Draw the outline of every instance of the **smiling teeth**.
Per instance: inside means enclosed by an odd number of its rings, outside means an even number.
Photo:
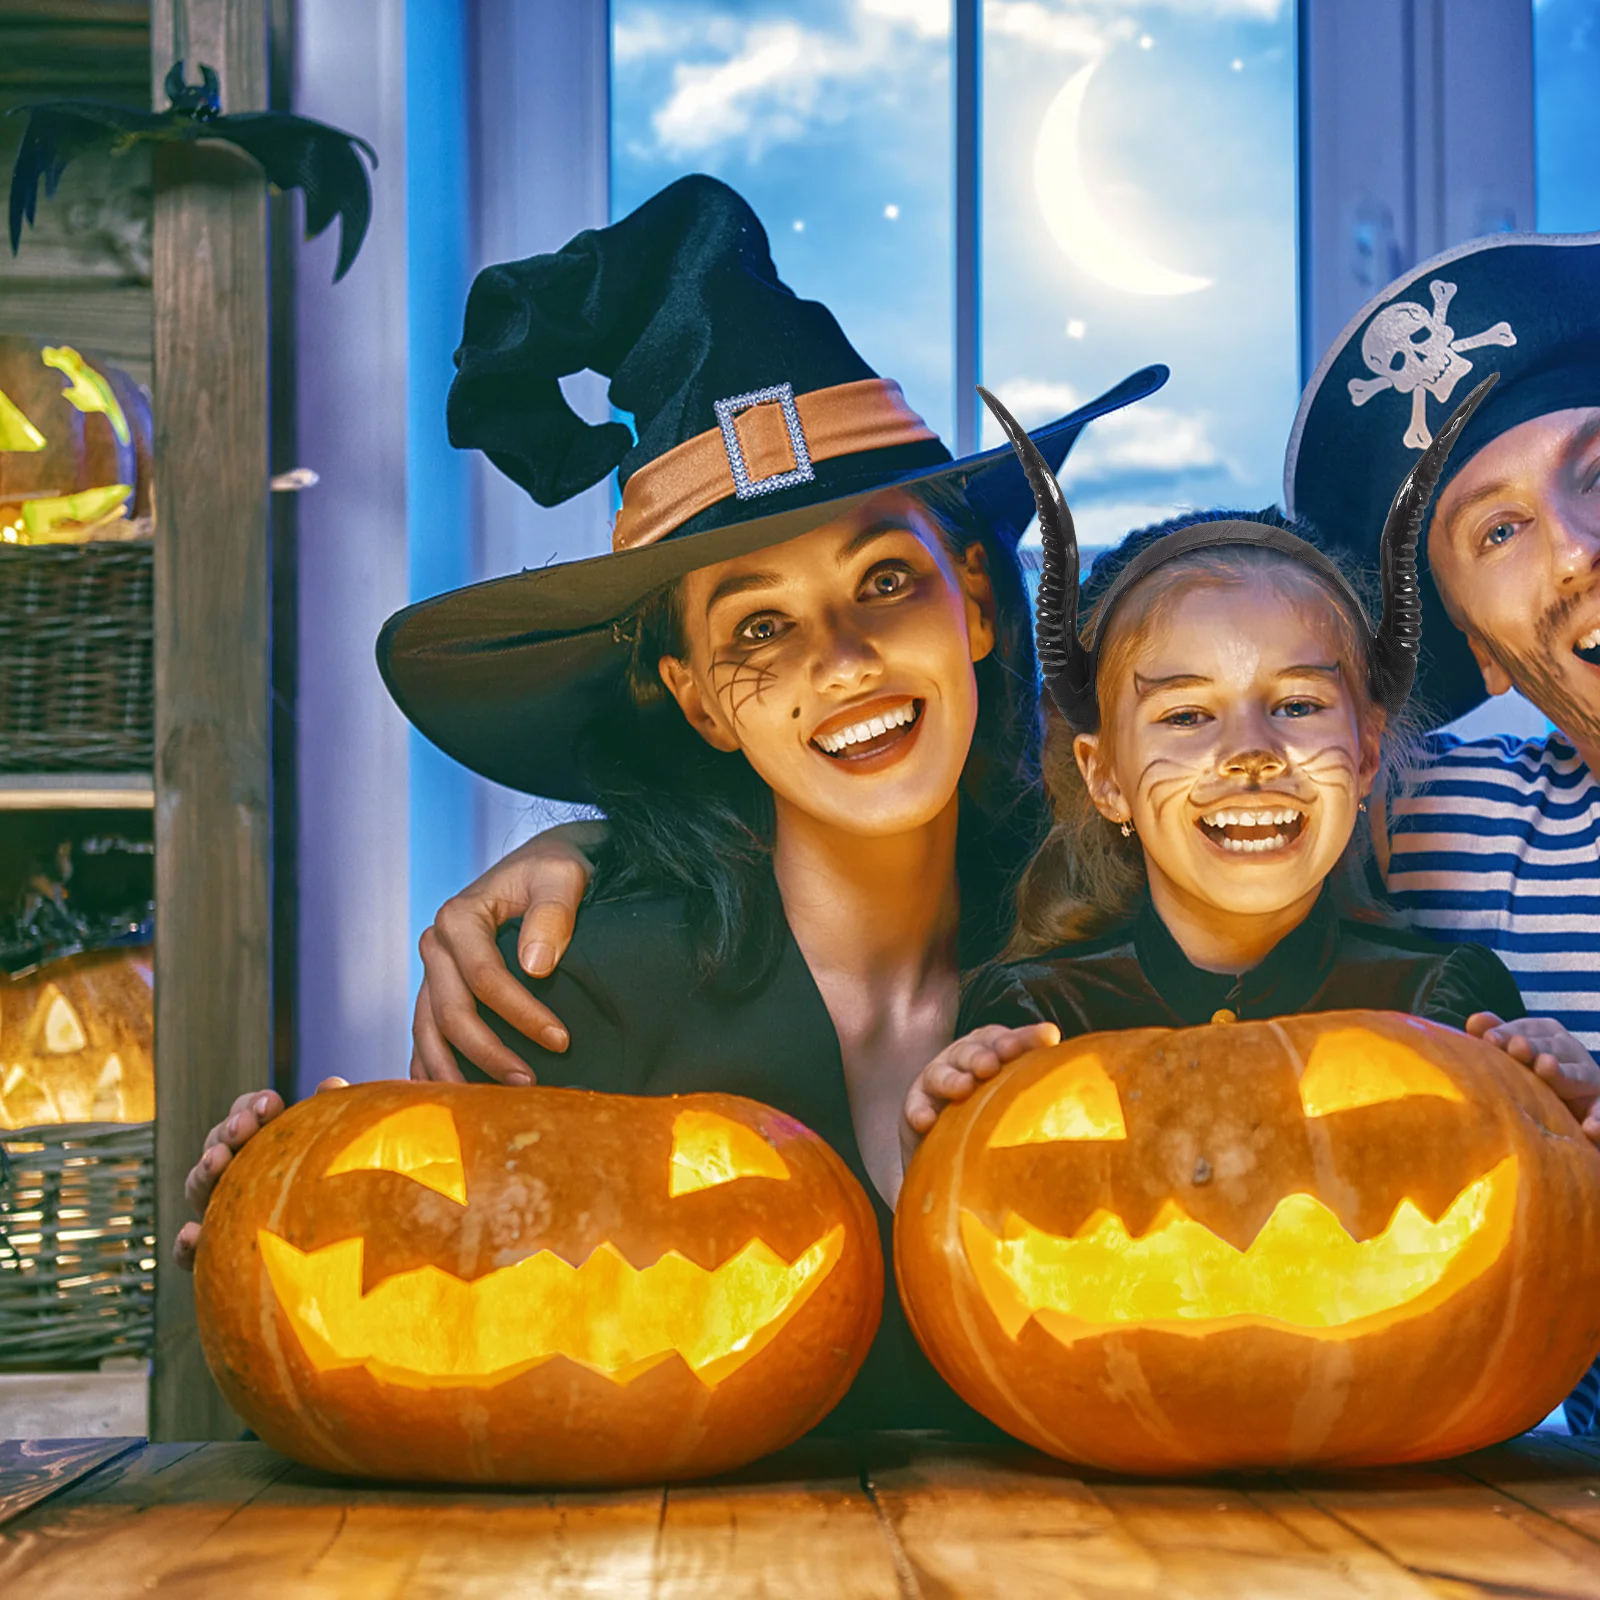
[[[1597,627],[1576,642],[1574,648],[1579,651],[1600,649],[1600,627]]]
[[[1299,819],[1300,813],[1292,808],[1274,811],[1219,811],[1203,815],[1201,821],[1208,826],[1219,829],[1230,826],[1261,827],[1272,825],[1288,825]]]
[[[833,733],[815,736],[814,742],[826,753],[835,754],[849,746],[869,740],[913,721],[916,714],[915,702],[908,701],[901,707],[882,715],[873,717]]]

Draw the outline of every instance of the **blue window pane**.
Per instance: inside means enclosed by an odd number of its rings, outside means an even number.
[[[901,383],[912,406],[946,439],[952,414],[950,0],[740,0],[612,0],[612,214],[620,218],[675,177],[700,170],[722,178],[746,196],[768,229],[779,274],[797,294],[826,303],[870,366]]]
[[[1091,427],[1073,452],[1064,478],[1086,543],[1101,544],[1186,507],[1261,507],[1280,500],[1283,450],[1297,402],[1295,17],[1291,0],[1216,0],[1204,6],[1154,3],[1137,9],[1058,0],[987,0],[983,46],[983,378],[1029,425],[1045,422],[1147,362],[1166,361],[1174,376],[1161,395]]]
[[[1600,0],[1534,0],[1534,38],[1537,225],[1542,232],[1600,231],[1600,27]]]

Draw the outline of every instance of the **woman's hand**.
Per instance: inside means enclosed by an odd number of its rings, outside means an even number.
[[[419,947],[425,974],[414,1010],[411,1079],[458,1082],[463,1079],[451,1050],[452,1045],[488,1075],[507,1085],[528,1085],[535,1079],[526,1063],[497,1038],[477,1012],[477,1000],[548,1051],[564,1052],[570,1040],[561,1022],[507,971],[494,939],[499,925],[519,915],[518,963],[530,976],[547,976],[561,959],[571,938],[577,911],[594,867],[589,853],[605,838],[605,823],[577,822],[560,825],[529,840],[440,907],[433,925],[423,932]]]
[[[995,1077],[1002,1066],[1035,1049],[1050,1047],[1060,1042],[1060,1030],[1055,1023],[1042,1022],[1020,1027],[990,1025],[978,1028],[950,1044],[918,1076],[904,1103],[900,1132],[903,1171],[946,1105],[968,1099],[979,1083]]]
[[[1600,1064],[1561,1024],[1550,1018],[1524,1018],[1507,1024],[1492,1012],[1478,1012],[1467,1019],[1466,1032],[1495,1044],[1538,1076],[1566,1103],[1590,1140],[1600,1145],[1600,1117],[1594,1109],[1600,1098]]]
[[[282,1113],[285,1104],[275,1091],[251,1091],[236,1098],[226,1120],[213,1127],[206,1138],[200,1158],[191,1169],[185,1181],[185,1197],[197,1217],[203,1217],[217,1183],[235,1155],[262,1127]],[[197,1221],[184,1224],[174,1243],[174,1260],[183,1270],[192,1272],[203,1225]],[[330,1077],[317,1084],[317,1092],[349,1086],[346,1079]]]

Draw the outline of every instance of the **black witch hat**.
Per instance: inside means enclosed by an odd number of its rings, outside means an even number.
[[[1272,549],[1311,568],[1349,602],[1353,614],[1365,625],[1369,684],[1373,699],[1392,717],[1406,704],[1417,672],[1422,620],[1417,554],[1422,525],[1452,447],[1497,379],[1491,374],[1455,410],[1404,477],[1390,505],[1379,540],[1383,603],[1382,621],[1374,628],[1351,584],[1325,553],[1285,528],[1246,520],[1206,521],[1178,529],[1146,545],[1119,572],[1099,602],[1094,637],[1086,641],[1079,634],[1079,555],[1072,515],[1053,472],[1025,431],[993,395],[980,387],[979,394],[1009,436],[1035,495],[1043,539],[1043,565],[1037,607],[1037,650],[1046,685],[1065,721],[1074,732],[1094,733],[1100,721],[1097,681],[1099,651],[1113,611],[1133,586],[1158,567],[1202,547],[1251,546]]]
[[[778,278],[761,223],[737,192],[707,176],[678,180],[613,227],[581,233],[559,252],[485,270],[473,285],[447,414],[453,444],[481,449],[540,504],[554,506],[617,470],[623,491],[610,554],[500,578],[418,603],[388,619],[377,644],[381,674],[402,711],[433,743],[474,770],[519,790],[568,800],[592,798],[574,755],[582,730],[616,701],[630,652],[621,620],[652,590],[692,570],[799,537],[884,489],[950,485],[1002,538],[1019,539],[1034,509],[1027,482],[1009,446],[955,461],[890,380],[880,378],[857,353],[824,305],[796,297]],[[1058,468],[1086,423],[1158,390],[1168,369],[1153,365],[1032,436],[1044,461]],[[611,403],[635,422],[585,423],[564,401],[558,380],[588,368],[609,377]]]

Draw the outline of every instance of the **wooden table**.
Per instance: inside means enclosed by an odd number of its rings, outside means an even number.
[[[20,1600],[106,1600],[151,1593],[202,1600],[295,1597],[576,1597],[852,1600],[964,1597],[1065,1600],[1247,1600],[1264,1596],[1311,1600],[1463,1600],[1477,1596],[1600,1597],[1600,1446],[1532,1435],[1445,1465],[1372,1472],[1218,1479],[1199,1483],[1144,1482],[1080,1473],[1023,1450],[945,1445],[918,1438],[806,1443],[733,1477],[702,1485],[587,1494],[528,1494],[358,1485],[297,1467],[260,1444],[148,1445],[138,1439],[0,1444],[0,1594]]]

